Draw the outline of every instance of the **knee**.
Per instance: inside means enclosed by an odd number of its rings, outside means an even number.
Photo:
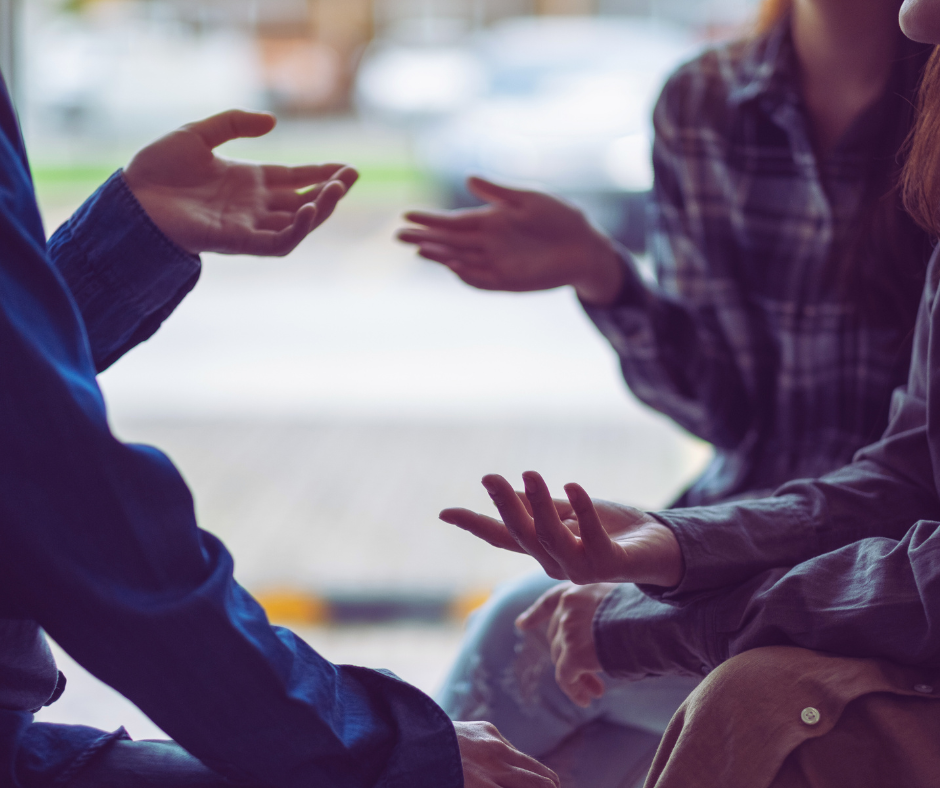
[[[512,580],[498,587],[484,605],[472,614],[468,621],[468,638],[485,642],[495,638],[501,641],[506,637],[515,638],[515,622],[519,615],[529,607],[546,591],[559,583],[543,574],[538,574]]]

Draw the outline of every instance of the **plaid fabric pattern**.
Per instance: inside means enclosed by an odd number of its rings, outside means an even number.
[[[927,51],[905,47],[882,99],[862,115],[825,160],[816,155],[798,87],[792,40],[787,22],[764,37],[711,50],[678,71],[666,85],[655,112],[653,224],[649,246],[657,271],[658,286],[645,286],[627,259],[628,281],[619,303],[609,309],[588,308],[588,313],[619,354],[625,380],[640,399],[715,446],[715,459],[676,505],[701,505],[770,491],[790,479],[820,476],[850,461],[855,451],[878,437],[886,427],[890,392],[906,380],[916,305],[889,326],[870,321],[840,285],[835,252],[852,228],[863,200],[871,161],[897,152],[877,150],[891,107],[913,98]]]

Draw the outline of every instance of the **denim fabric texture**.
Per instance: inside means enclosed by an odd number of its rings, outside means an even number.
[[[605,676],[605,694],[584,709],[574,704],[558,687],[544,631],[521,632],[514,625],[515,618],[557,582],[541,572],[501,585],[484,606],[471,616],[460,652],[437,697],[440,704],[453,720],[489,720],[519,749],[543,761],[558,774],[563,786],[590,786],[594,788],[630,788],[646,774],[660,737],[676,710],[702,677],[671,676],[630,682]],[[632,586],[635,595],[643,595]]]
[[[461,788],[463,777],[455,731],[445,714],[425,695],[390,674],[330,663],[288,630],[271,626],[259,604],[233,580],[233,559],[219,540],[197,528],[191,493],[170,460],[154,448],[123,444],[112,435],[95,374],[154,331],[196,281],[199,263],[162,236],[136,203],[118,172],[47,245],[15,114],[4,86],[0,94],[0,455],[0,618],[35,622],[84,667],[133,701],[178,744],[213,771],[233,781],[282,788],[366,788]],[[113,735],[85,728],[35,725],[28,711],[0,710],[0,785],[11,788],[45,788],[58,785]]]

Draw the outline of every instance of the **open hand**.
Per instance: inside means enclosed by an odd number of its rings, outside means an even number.
[[[554,772],[534,759],[515,749],[498,731],[492,724],[485,722],[454,722],[463,766],[465,788],[559,788],[560,782]]]
[[[603,670],[597,655],[593,637],[593,619],[598,607],[605,597],[615,588],[616,584],[602,583],[579,586],[569,583],[556,586],[546,592],[531,606],[517,618],[516,624],[519,629],[526,631],[546,626],[551,658],[555,668],[555,678],[560,689],[578,706],[585,707],[604,694],[604,684],[600,677]]]
[[[531,554],[551,578],[571,581],[580,585],[603,582],[630,582],[672,587],[680,582],[684,573],[684,562],[678,542],[670,529],[649,515],[627,506],[605,502],[594,503],[579,484],[565,485],[568,502],[554,501],[542,477],[533,470],[523,474],[525,493],[516,492],[501,475],[487,475],[482,483],[496,506],[502,521],[463,509],[446,509],[439,515],[443,521],[457,526],[502,549]]]
[[[489,204],[480,208],[443,212],[409,212],[405,220],[421,226],[399,230],[398,239],[416,245],[421,256],[445,265],[471,286],[486,290],[533,291],[572,285],[584,301],[597,304],[613,303],[619,293],[622,283],[621,262],[610,240],[590,224],[580,210],[546,193],[506,188],[479,178],[469,178],[468,190]]]
[[[292,167],[249,163],[216,156],[212,150],[225,142],[239,138],[264,136],[274,128],[277,120],[269,114],[232,110],[186,125],[140,150],[124,170],[124,180],[159,229],[179,246],[192,253],[211,252],[268,256],[285,256],[328,217],[359,175],[353,169],[339,164],[309,165]]]

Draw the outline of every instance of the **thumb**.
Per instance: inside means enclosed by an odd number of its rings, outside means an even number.
[[[525,190],[512,189],[472,175],[467,180],[467,189],[475,196],[488,203],[501,203],[512,206],[520,206],[529,192]]]
[[[518,629],[525,631],[535,628],[549,621],[557,607],[561,596],[570,585],[566,583],[549,590],[541,596],[526,610],[518,616],[515,623]]]
[[[240,138],[253,138],[262,136],[268,133],[273,129],[277,122],[274,116],[268,113],[239,110],[229,110],[199,121],[189,124],[185,127],[199,135],[209,148],[214,148],[228,141]]]

